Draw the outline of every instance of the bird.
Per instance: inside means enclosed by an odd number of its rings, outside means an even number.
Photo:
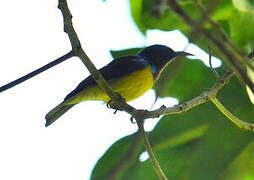
[[[98,70],[104,78],[111,86],[115,92],[121,95],[126,102],[132,101],[142,95],[147,91],[152,88],[155,83],[158,79],[161,73],[170,62],[178,56],[187,56],[192,54],[182,51],[175,51],[164,45],[156,44],[147,47],[143,49],[135,55],[129,55],[120,57],[113,60],[108,64],[100,69]],[[105,101],[107,104],[110,100],[110,97],[98,86],[94,80],[91,75],[79,83],[77,87],[64,98],[63,102],[62,102],[46,114],[45,118],[46,120],[46,127],[50,125],[75,105],[83,101],[90,100],[98,100]]]

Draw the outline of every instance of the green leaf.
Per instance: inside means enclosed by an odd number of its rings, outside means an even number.
[[[153,14],[154,6],[154,0],[148,0],[141,2],[141,0],[137,1],[133,0],[130,0],[131,8],[132,15],[133,19],[139,28],[141,32],[145,33],[147,29],[151,29],[172,30],[179,29],[183,32],[189,32],[190,29],[189,26],[184,23],[181,18],[180,18],[169,10],[167,6],[160,17],[156,16]],[[188,9],[188,13],[191,17],[196,18],[199,16],[199,13],[193,4],[194,3],[189,3],[183,2],[185,3],[182,3],[184,9]]]
[[[178,179],[178,178],[182,173],[191,163],[188,159],[191,157],[191,153],[194,151],[195,147],[199,141],[195,140],[183,145],[175,147],[176,148],[165,149],[159,152],[155,152],[155,154],[157,158],[161,165],[161,167],[168,178],[169,179]],[[144,162],[142,162],[138,161],[135,166],[127,171],[126,172],[122,180],[145,180],[143,179],[152,180],[158,180],[158,177],[154,170],[153,171],[152,165],[149,159]]]
[[[217,7],[213,8],[212,14],[209,16],[213,17],[211,18],[217,21],[226,21],[230,19],[234,16],[234,7],[232,3],[232,0],[229,0],[217,1],[217,4],[213,4],[215,3],[214,1],[206,0],[202,0],[203,4],[206,8],[207,9],[211,8],[211,7],[215,6]]]
[[[137,134],[133,134],[125,137],[119,140],[112,145],[99,160],[93,170],[91,177],[92,180],[103,180],[115,178],[118,178],[124,170],[130,166],[135,162],[138,157],[139,153],[137,152],[141,152],[143,151],[142,140]]]
[[[254,152],[253,154],[254,148],[254,141],[251,141],[236,157],[230,164],[230,165],[226,171],[226,175],[223,179],[223,180],[242,179],[247,179],[251,180],[251,176],[253,180],[254,178],[254,171],[253,173],[254,165],[254,160],[253,162],[254,156]]]
[[[142,33],[145,34],[146,34],[146,28],[143,24],[141,20],[142,11],[143,7],[143,0],[130,0],[131,12],[131,16],[132,14],[133,19]]]
[[[220,20],[219,22],[218,20],[219,25],[223,30],[228,37],[230,37],[230,27],[229,22],[224,20]]]
[[[242,131],[236,127],[232,126],[225,118],[217,118],[211,125],[209,129],[194,153],[193,156],[190,160],[192,164],[189,169],[190,179],[201,180],[205,179],[209,180],[220,179],[218,178],[224,179],[224,174],[223,173],[230,163],[242,150],[253,138],[252,132]]]
[[[200,180],[205,178],[206,180],[213,179],[224,179],[225,174],[225,170],[236,157],[254,138],[254,133],[252,132],[242,130],[232,123],[217,110],[210,110],[217,114],[217,117],[214,117],[210,127],[207,132],[202,139],[193,156],[191,160],[193,165],[189,168],[190,179]],[[219,93],[218,98],[229,110],[232,113],[241,119],[247,121],[253,121],[254,114],[254,110],[253,106],[248,99],[247,95],[244,89],[234,77],[227,86],[225,86]],[[208,113],[207,116],[211,116]]]
[[[249,49],[248,48],[254,41],[254,35],[253,31],[254,27],[254,15],[250,13],[246,13],[238,11],[236,11],[235,10],[234,15],[229,21],[231,36],[232,40],[240,47],[246,51],[244,52],[248,52]]]
[[[169,148],[180,146],[191,141],[202,138],[204,134],[209,126],[210,121],[215,117],[215,114],[210,110],[215,108],[209,103],[199,106],[186,113],[180,115],[176,115],[164,116],[149,135],[149,139],[155,151],[160,151],[166,149],[171,149]],[[207,114],[210,116],[207,118]]]
[[[145,12],[142,16],[142,21],[144,22],[144,26],[148,29],[158,29],[166,31],[170,31],[172,30],[179,29],[184,33],[189,32],[190,30],[189,26],[186,25],[179,17],[174,14],[168,9],[166,9],[162,16],[158,17],[154,17],[149,11]]]
[[[110,52],[114,59],[118,58],[122,56],[131,55],[136,54],[144,48],[130,48],[132,49],[118,50],[111,50]]]
[[[252,0],[232,0],[233,3],[236,8],[241,11],[250,13],[254,14],[254,1]]]

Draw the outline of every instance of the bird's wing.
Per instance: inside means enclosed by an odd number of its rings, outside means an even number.
[[[146,67],[149,65],[141,56],[135,55],[131,55],[127,56],[124,56],[116,59],[111,62],[107,65],[100,69],[99,71],[105,79],[107,81],[112,79],[119,78],[123,77],[133,72],[144,69]],[[96,85],[96,83],[91,76],[89,76],[81,82],[80,83],[74,90],[65,97],[64,101],[68,100],[68,99],[82,91],[85,87]]]

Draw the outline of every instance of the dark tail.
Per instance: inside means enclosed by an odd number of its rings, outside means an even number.
[[[66,112],[74,106],[75,104],[66,105],[65,102],[63,102],[61,103],[49,112],[48,112],[46,116],[45,115],[46,122],[45,126],[47,127],[57,120],[60,117]]]

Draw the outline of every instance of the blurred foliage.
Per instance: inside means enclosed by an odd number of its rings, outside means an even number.
[[[240,129],[230,121],[210,102],[194,108],[184,114],[164,116],[152,131],[148,133],[155,154],[168,178],[176,180],[213,180],[217,179],[226,180],[254,180],[254,133]],[[133,134],[119,140],[111,146],[96,164],[92,174],[91,179],[96,180],[105,179],[130,180],[143,180],[145,179],[154,180],[158,179],[149,159],[142,162],[139,159],[139,155],[145,151],[142,143],[142,139],[137,134]],[[169,96],[177,98],[181,102],[194,98],[212,86],[215,82],[215,78],[210,69],[199,60],[193,60],[183,59],[173,77],[165,81],[169,71],[170,73],[175,67],[172,63],[166,68],[155,87],[155,91],[163,87],[164,91],[159,95],[163,97]],[[224,0],[218,2],[209,15],[212,19],[218,23],[221,29],[236,45],[243,52],[248,53],[254,46],[254,2],[251,0]],[[133,19],[142,33],[145,35],[148,29],[158,29],[168,31],[178,29],[188,37],[192,34],[192,29],[165,4],[159,9],[153,9],[159,5],[153,0],[130,0],[131,12]],[[232,78],[229,83],[220,90],[217,97],[228,109],[232,113],[244,121],[254,122],[254,109],[245,88],[236,78]],[[184,10],[192,19],[197,20],[202,19],[202,15],[193,0],[180,0],[177,1]],[[204,36],[199,36],[195,38],[195,44],[201,48],[206,49],[208,45],[211,46],[213,54],[223,60],[224,56],[213,44],[208,44],[208,39]],[[137,53],[142,48],[134,48],[120,51],[110,51],[114,57]],[[213,6],[216,1],[206,0],[198,0],[204,9],[208,9]],[[203,22],[203,27],[214,34],[218,33],[215,27],[207,22]],[[225,62],[216,70],[221,74],[225,73],[227,68]]]

